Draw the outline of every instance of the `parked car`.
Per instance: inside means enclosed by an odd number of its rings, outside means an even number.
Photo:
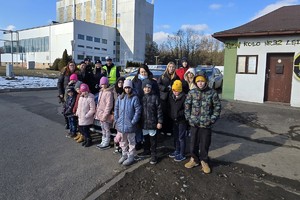
[[[217,89],[222,88],[223,82],[223,76],[220,70],[217,68],[213,66],[199,65],[196,68],[196,72],[203,71],[205,72],[208,78],[208,85],[210,88]]]

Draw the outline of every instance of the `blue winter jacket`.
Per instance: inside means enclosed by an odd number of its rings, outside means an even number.
[[[122,94],[118,98],[115,104],[114,115],[114,119],[116,123],[116,130],[122,133],[134,133],[136,130],[138,121],[140,120],[142,109],[142,107],[140,103],[139,98],[135,95],[130,96]]]

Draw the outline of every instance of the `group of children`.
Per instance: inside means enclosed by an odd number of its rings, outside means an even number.
[[[137,129],[138,124],[142,126],[144,142],[144,151],[138,156],[151,156],[150,163],[157,164],[157,130],[161,129],[164,123],[162,110],[159,96],[152,92],[153,82],[147,79],[142,82],[143,98],[140,100],[133,90],[133,86],[132,81],[119,78],[114,87],[110,87],[108,78],[104,76],[100,80],[99,84],[100,88],[97,105],[94,100],[94,96],[90,91],[88,85],[82,83],[77,79],[76,74],[71,74],[70,81],[67,90],[68,95],[65,104],[64,114],[68,117],[70,131],[67,136],[76,139],[77,142],[82,142],[83,147],[88,147],[92,145],[92,139],[90,133],[90,129],[95,119],[100,121],[102,132],[102,138],[101,143],[96,146],[101,149],[110,148],[111,129],[114,127],[117,131],[115,142],[119,144],[122,151],[122,155],[118,162],[125,166],[131,165],[134,161],[136,153],[135,147],[136,143],[135,133]],[[208,151],[211,139],[211,126],[219,117],[221,108],[220,101],[216,92],[208,87],[207,78],[204,73],[196,74],[193,80],[194,89],[190,90],[187,95],[182,91],[182,80],[175,80],[172,85],[172,90],[169,95],[168,104],[169,116],[172,120],[175,151],[168,156],[179,162],[185,160],[186,139],[188,127],[190,127],[191,139],[190,148],[191,158],[189,162],[185,164],[185,168],[191,168],[201,164],[202,170],[206,173],[210,173],[210,169],[208,165]],[[77,135],[77,122],[79,132]]]

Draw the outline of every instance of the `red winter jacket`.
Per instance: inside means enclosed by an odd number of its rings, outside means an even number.
[[[186,68],[182,67],[176,70],[175,72],[182,82],[183,79],[184,81],[184,76],[185,72],[189,69],[189,66],[185,67]]]

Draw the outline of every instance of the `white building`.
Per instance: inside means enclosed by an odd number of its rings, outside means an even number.
[[[57,1],[57,17],[58,23],[54,23],[50,25],[9,32],[4,35],[6,53],[2,54],[1,61],[3,65],[12,62],[11,45],[11,40],[13,40],[14,51],[13,56],[14,65],[25,66],[27,61],[34,61],[37,68],[46,68],[53,63],[56,58],[61,58],[64,50],[67,49],[69,55],[73,55],[75,62],[80,62],[87,56],[93,61],[99,59],[103,61],[107,55],[113,58],[113,62],[117,65],[125,65],[127,61],[143,62],[145,58],[145,50],[147,42],[152,41],[153,37],[153,19],[154,5],[144,0],[79,0],[75,1],[63,0]]]

